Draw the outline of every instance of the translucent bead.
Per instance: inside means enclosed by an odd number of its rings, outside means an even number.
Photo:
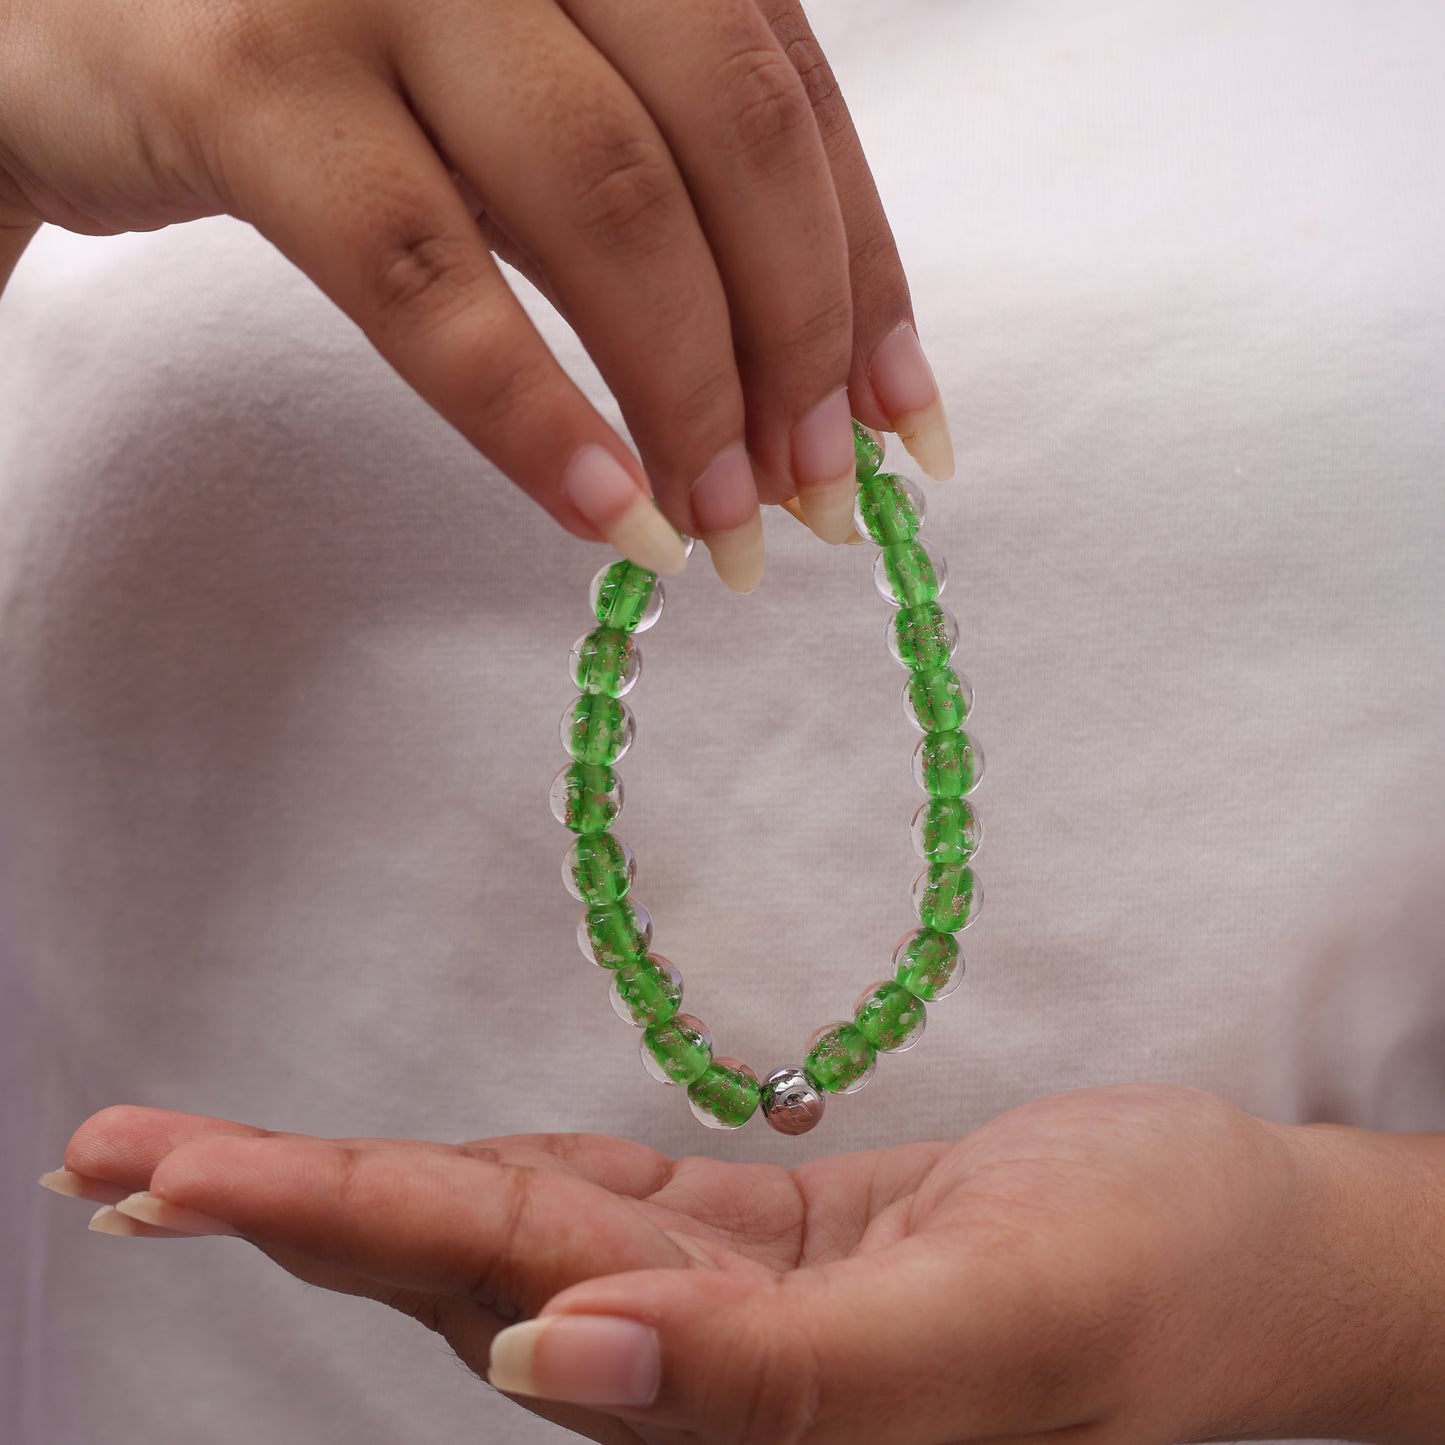
[[[814,1086],[829,1093],[851,1094],[862,1088],[872,1076],[876,1060],[876,1049],[852,1021],[825,1025],[816,1031],[808,1042],[803,1071]]]
[[[889,619],[887,634],[888,649],[895,661],[912,671],[928,671],[948,665],[957,646],[959,634],[956,621],[948,611],[934,601],[917,607],[901,609]]]
[[[982,888],[972,869],[965,864],[940,863],[929,865],[918,873],[913,882],[912,895],[916,916],[925,927],[936,932],[951,934],[959,932],[973,922],[983,902]]]
[[[683,533],[678,533],[683,544],[684,556],[685,560],[691,557],[695,546],[695,539]]]
[[[809,1131],[822,1120],[827,1095],[812,1084],[801,1069],[789,1066],[773,1071],[763,1082],[761,1092],[762,1108],[766,1122],[775,1130],[789,1136],[797,1136]]]
[[[854,1020],[859,1030],[878,1051],[900,1053],[911,1049],[922,1037],[926,1022],[926,1007],[922,1000],[893,980],[884,980],[873,984],[858,997],[854,1007]]]
[[[969,735],[960,731],[943,733],[927,733],[919,741],[913,753],[913,776],[920,787],[932,796],[954,798],[965,797],[976,788],[983,771],[983,755]]]
[[[630,708],[619,699],[596,693],[581,695],[565,710],[561,720],[560,733],[563,746],[576,762],[609,767],[626,755],[635,735],[635,722]]]
[[[860,482],[876,473],[881,465],[884,455],[884,444],[881,437],[871,432],[855,420],[853,426],[856,474]]]
[[[893,474],[880,473],[865,481],[860,487],[855,502],[854,523],[858,532],[880,546],[912,541],[926,517],[926,504],[922,490],[911,481]]]
[[[925,862],[952,863],[968,862],[981,844],[983,833],[982,825],[971,804],[964,799],[931,797],[917,808],[911,822],[911,837],[915,851]]]
[[[627,844],[606,832],[578,837],[563,858],[562,875],[564,884],[573,897],[591,906],[603,906],[618,902],[626,897],[635,878],[636,864],[634,853]]]
[[[588,908],[579,923],[577,935],[579,946],[585,958],[601,967],[615,969],[640,959],[647,954],[652,935],[652,923],[648,911],[638,903],[622,902],[605,906]]]
[[[966,679],[948,666],[931,670],[911,672],[904,686],[902,697],[905,716],[921,732],[944,732],[956,730],[962,726],[972,708],[973,700],[972,690]]]
[[[663,1022],[649,1026],[643,1033],[640,1050],[643,1065],[651,1077],[664,1084],[687,1085],[700,1077],[712,1062],[712,1042],[710,1033],[702,1022],[690,1014],[680,1013]]]
[[[924,928],[905,935],[895,948],[892,958],[895,969],[895,979],[904,988],[926,1002],[938,1002],[949,996],[963,980],[964,962],[957,940],[952,935]]]
[[[653,625],[661,614],[664,602],[664,589],[654,573],[627,560],[620,560],[601,568],[592,580],[589,596],[594,615],[603,626],[627,633],[642,633]]]
[[[580,834],[596,834],[610,827],[622,810],[624,795],[622,782],[612,768],[574,762],[565,766],[555,775],[548,792],[553,815],[572,832]]]
[[[915,607],[935,600],[943,591],[946,583],[947,569],[942,557],[924,543],[913,540],[883,546],[874,564],[874,582],[881,596],[895,607]]]
[[[688,1085],[688,1101],[691,1112],[705,1126],[720,1129],[735,1129],[748,1122],[759,1107],[761,1091],[757,1075],[745,1062],[731,1058],[719,1058],[713,1060],[698,1078]]]
[[[628,634],[611,628],[600,627],[580,637],[572,647],[569,662],[572,681],[583,694],[603,694],[615,698],[624,697],[636,683],[641,669],[641,652]]]
[[[674,1016],[680,1006],[683,990],[681,973],[671,962],[657,954],[649,954],[634,962],[624,965],[612,973],[609,996],[613,1009],[624,1021],[643,1028],[666,1021]]]

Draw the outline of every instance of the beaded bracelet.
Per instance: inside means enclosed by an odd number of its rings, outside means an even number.
[[[563,882],[585,909],[577,933],[583,956],[611,973],[611,1005],[623,1020],[642,1029],[641,1059],[649,1074],[662,1083],[685,1087],[692,1113],[709,1128],[740,1128],[760,1108],[774,1130],[800,1135],[820,1122],[827,1094],[854,1094],[872,1078],[878,1052],[902,1053],[918,1042],[925,1027],[926,1005],[949,996],[961,981],[965,964],[955,936],[976,918],[983,894],[970,863],[981,841],[981,826],[967,798],[979,781],[984,759],[962,727],[973,705],[970,685],[950,665],[959,638],[955,620],[937,601],[947,580],[943,559],[916,538],[926,512],[921,491],[913,482],[880,470],[884,450],[878,437],[854,423],[857,470],[856,528],[880,548],[872,572],[879,593],[897,610],[888,624],[890,654],[908,671],[902,702],[909,721],[923,733],[913,754],[913,776],[928,797],[911,819],[912,842],[924,865],[911,886],[918,927],[901,938],[892,955],[894,977],[871,984],[855,1001],[852,1019],[825,1024],[809,1038],[802,1065],[781,1067],[762,1080],[740,1059],[713,1056],[711,1033],[698,1018],[680,1011],[683,978],[670,960],[650,951],[653,929],[648,910],[629,898],[637,867],[632,849],[609,831],[623,807],[623,786],[614,769],[634,740],[634,717],[623,698],[638,680],[642,660],[634,638],[657,622],[665,599],[656,574],[624,559],[603,567],[592,580],[589,599],[599,626],[579,639],[570,653],[571,676],[581,693],[562,716],[561,739],[572,760],[554,777],[550,790],[551,811],[576,836],[562,863]]]

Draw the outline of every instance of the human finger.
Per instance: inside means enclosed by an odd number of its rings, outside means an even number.
[[[941,394],[918,337],[906,275],[875,182],[838,82],[798,0],[756,0],[807,92],[828,159],[847,236],[853,324],[849,392],[853,414],[872,427],[896,432],[917,464],[935,481],[954,475],[954,452]]]
[[[808,523],[828,542],[841,542],[850,530],[853,490],[853,446],[847,392],[852,323],[845,233],[827,157],[802,82],[753,0],[712,0],[707,4],[678,5],[671,0],[634,0],[624,7],[607,0],[561,0],[575,23],[628,81],[656,122],[684,179],[725,290],[735,356],[746,404],[748,449],[757,469],[786,495],[798,494]]]
[[[560,367],[504,279],[440,156],[394,91],[377,76],[348,72],[324,84],[299,118],[293,102],[260,102],[236,125],[219,168],[227,180],[229,208],[254,224],[353,318],[389,363],[441,414],[565,527],[583,537],[601,537],[650,571],[677,572],[685,561],[682,541],[653,506],[644,473],[616,435]]]
[[[294,1253],[401,1288],[463,1299],[505,1313],[534,1313],[552,1294],[576,1281],[618,1269],[683,1265],[696,1258],[628,1201],[566,1171],[488,1162],[461,1151],[389,1149],[384,1142],[360,1147],[309,1138],[248,1138],[213,1136],[196,1139],[168,1155],[152,1175],[148,1192],[162,1202],[222,1222],[264,1248]]]
[[[707,544],[720,576],[737,591],[752,591],[762,576],[762,534],[756,489],[745,445],[744,410],[726,297],[709,244],[667,141],[630,85],[555,5],[535,0],[499,10],[454,11],[445,29],[414,24],[409,13],[389,38],[389,51],[426,130],[484,203],[486,212],[533,259],[617,400],[666,516]],[[478,83],[477,58],[493,53],[509,57]]]

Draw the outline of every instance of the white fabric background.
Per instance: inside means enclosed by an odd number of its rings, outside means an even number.
[[[0,306],[0,1436],[16,1445],[552,1441],[563,1437],[456,1368],[434,1337],[372,1305],[306,1290],[228,1240],[155,1247],[86,1234],[84,1212],[33,1187],[87,1113],[118,1100],[204,1111],[300,1130],[461,1138],[528,1129],[606,1130],[672,1151],[783,1161],[969,1130],[1021,1101],[1120,1080],[1182,1080],[1278,1121],[1331,1118],[1384,1129],[1445,1129],[1445,965],[1442,961],[1445,458],[1445,8],[1433,2],[914,0],[885,8],[834,0],[813,17],[845,87],[895,226],[959,445],[959,481],[929,488],[929,537],[946,556],[983,750],[986,913],[966,937],[967,980],[929,1019],[927,1038],[801,1140],[707,1131],[649,1077],[573,939],[577,912],[557,878],[567,836],[546,810],[571,641],[587,627],[586,584],[605,553],[565,536],[432,416],[307,283],[243,226],[224,220],[109,241],[43,234]],[[751,599],[727,595],[700,555],[647,638],[621,833],[640,855],[637,890],[720,1050],[772,1069],[878,976],[908,919],[911,742],[863,551],[833,552],[772,513],[768,579]],[[535,304],[546,335],[597,396],[603,391],[563,327]]]

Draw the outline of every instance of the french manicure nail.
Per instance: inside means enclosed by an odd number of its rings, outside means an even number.
[[[805,526],[809,526],[798,498],[789,498],[778,504],[781,508]],[[850,522],[850,534],[843,540],[846,545],[859,545],[865,540]]]
[[[590,443],[580,448],[565,467],[560,488],[575,508],[625,557],[650,571],[672,575],[682,571],[686,560],[685,544],[627,470],[604,446]]]
[[[819,404],[794,428],[791,443],[793,477],[805,521],[824,542],[844,543],[851,531],[853,502],[856,491],[855,461],[850,408],[846,388],[840,388]]]
[[[60,1195],[83,1199],[101,1204],[114,1204],[128,1195],[131,1191],[128,1187],[99,1180],[65,1168],[54,1171],[48,1171],[40,1176],[38,1181],[41,1186]]]
[[[499,1332],[492,1341],[487,1378],[498,1391],[584,1404],[647,1406],[657,1398],[661,1373],[660,1349],[656,1331],[635,1321],[600,1315],[555,1315],[514,1325]]]
[[[146,1191],[130,1194],[115,1206],[118,1213],[128,1218],[153,1226],[191,1235],[212,1235],[235,1236],[240,1232],[229,1224],[210,1216],[175,1205]]]
[[[907,450],[924,472],[935,480],[947,480],[954,472],[954,454],[943,405],[934,377],[913,327],[904,321],[876,347],[869,364],[869,375],[875,394]]]
[[[152,1226],[120,1213],[114,1206],[105,1205],[93,1215],[88,1227],[91,1231],[125,1237],[170,1238],[189,1238],[194,1236],[185,1232]]]
[[[752,468],[744,444],[737,443],[716,456],[691,488],[691,503],[700,538],[708,548],[717,574],[728,587],[741,594],[753,591],[760,583],[764,564],[763,530]]]

